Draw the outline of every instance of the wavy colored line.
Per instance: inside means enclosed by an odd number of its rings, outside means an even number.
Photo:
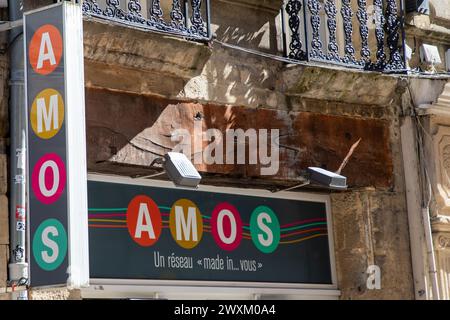
[[[322,234],[318,234],[303,238],[295,240],[289,241],[281,241],[278,243],[283,244],[290,244],[299,243],[303,241],[304,241],[318,237],[322,236],[326,236],[329,234],[325,233],[320,233]]]
[[[129,209],[127,208],[88,208],[88,211],[96,212],[113,211],[125,211],[125,212]],[[158,206],[159,209],[171,210],[171,207],[163,206]]]
[[[305,228],[305,227],[309,226],[320,225],[324,225],[327,223],[325,222],[318,222],[320,223],[316,223],[299,226],[290,228],[279,228],[283,231],[281,232],[287,231]],[[94,218],[103,218],[119,216],[126,216],[126,214],[107,214],[103,215],[101,214],[97,214],[99,215],[94,215],[88,220],[92,220]],[[242,228],[249,230],[251,228],[245,227]],[[162,221],[165,223],[169,223],[169,221]],[[100,221],[102,219],[96,219],[96,220]],[[107,221],[107,219],[104,219],[104,221]]]
[[[326,228],[311,228],[313,229],[302,230],[304,231],[290,233],[282,235],[281,234],[281,238],[283,238],[290,237],[295,235],[307,233],[315,231],[326,231]],[[125,223],[128,221],[124,220],[104,219],[90,219],[87,221],[92,222],[104,222],[121,223]],[[208,229],[212,227],[208,225],[203,225],[204,229]],[[295,229],[298,229],[303,228],[310,225],[306,225],[304,226],[300,226],[295,228]],[[161,221],[166,225],[170,223],[169,221]],[[243,233],[243,235],[251,235],[248,233]],[[315,224],[309,224],[312,225],[317,225],[317,223]],[[289,229],[294,229],[293,227]],[[283,232],[283,230],[280,231]]]
[[[327,225],[327,223],[325,222],[319,222],[317,223],[313,223],[300,226],[295,227],[285,228],[281,229],[281,232],[291,231],[294,230],[303,229],[310,226]]]
[[[322,236],[326,236],[329,234],[325,233],[320,233],[322,234],[318,234],[290,241],[280,241],[280,244],[292,244],[297,243],[318,237]],[[92,228],[97,228],[118,229],[123,229],[128,227],[124,225],[104,225],[90,224],[89,227]],[[243,239],[249,240],[253,239],[249,236],[243,235]],[[170,228],[167,226],[163,226],[163,228]],[[207,230],[206,230],[206,232],[211,232]]]
[[[90,224],[89,227],[92,228],[119,228],[117,229],[122,228],[127,228],[127,226],[125,225],[104,225]]]
[[[308,233],[316,231],[325,231],[326,233],[327,229],[325,228],[311,228],[313,229],[309,229],[301,231],[281,235],[280,238],[285,238],[297,235]]]
[[[283,232],[291,231],[305,228],[311,226],[321,225],[325,225],[328,223],[324,222],[316,222],[318,223],[314,223],[298,226],[286,228],[281,228],[280,226],[280,231]],[[250,230],[250,227],[243,226],[243,229]]]
[[[305,227],[310,226],[321,224],[326,224],[326,218],[313,218],[311,219],[301,220],[279,226],[282,232],[300,229]],[[122,211],[126,212],[128,208],[89,208],[88,211],[91,212],[111,212]],[[161,209],[171,210],[171,208],[166,206],[157,206]],[[202,219],[203,218],[207,220],[211,220],[211,216],[202,215]],[[325,222],[320,222],[308,224],[301,226],[299,225],[308,222],[314,222],[317,221],[323,221]],[[244,224],[243,228],[249,230],[250,228],[248,224]],[[171,213],[162,213],[163,216],[169,216]]]
[[[299,221],[295,221],[291,223],[285,224],[280,226],[280,228],[285,228],[302,224],[311,222],[326,221],[326,219],[324,218],[314,218],[310,219],[302,220]]]
[[[126,214],[90,214],[89,213],[88,218],[100,218],[117,217],[126,217]]]
[[[89,222],[105,222],[122,223],[126,223],[126,220],[122,220],[106,219],[88,219]]]
[[[128,208],[88,208],[88,211],[91,212],[110,212],[108,211],[114,212],[118,212],[116,211],[122,212],[126,212]]]

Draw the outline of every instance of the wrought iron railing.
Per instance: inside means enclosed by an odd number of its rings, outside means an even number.
[[[295,60],[318,61],[372,70],[385,71],[401,71],[405,69],[404,52],[403,6],[401,0],[285,0],[284,6],[285,28],[287,43],[286,55],[290,58]]]
[[[210,21],[210,5],[209,0],[84,0],[82,5],[83,13],[86,15],[112,20],[142,28],[169,33],[199,40],[208,40],[211,38]]]

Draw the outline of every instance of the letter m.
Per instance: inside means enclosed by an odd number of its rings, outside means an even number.
[[[37,98],[37,130],[39,134],[44,131],[43,127],[44,125],[45,131],[56,130],[58,129],[59,122],[58,107],[58,95],[51,95],[48,109],[44,98]],[[50,127],[53,119],[53,128]]]
[[[196,208],[194,207],[189,207],[187,215],[187,222],[184,214],[183,207],[179,206],[175,207],[176,231],[176,236],[177,240],[183,240],[182,233],[183,233],[185,241],[193,241],[198,241],[197,231]],[[192,240],[191,239],[190,235],[192,232]]]

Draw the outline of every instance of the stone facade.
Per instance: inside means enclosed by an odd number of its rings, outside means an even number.
[[[437,80],[433,81],[433,86],[429,86],[431,79],[427,83],[422,80],[420,87],[413,83],[412,90],[416,106],[419,107],[420,123],[418,130],[423,135],[424,153],[424,162],[431,187],[432,193],[430,212],[436,260],[440,299],[450,299],[450,286],[449,275],[450,271],[448,238],[450,234],[450,212],[449,189],[449,166],[450,102],[450,83],[444,78],[439,85]],[[422,43],[435,44],[438,48],[443,63],[436,67],[441,71],[445,70],[445,53],[450,47],[450,1],[446,0],[442,1],[430,0],[430,15],[417,15],[411,14],[409,18],[410,24],[406,30],[410,47],[414,42],[417,46]],[[412,62],[414,66],[419,66],[417,54]],[[427,94],[423,95],[424,90]]]
[[[343,299],[414,299],[414,293],[410,256],[399,127],[403,96],[406,90],[405,80],[401,77],[325,66],[289,65],[269,58],[227,47],[217,42],[208,47],[173,38],[90,20],[85,22],[86,97],[87,104],[88,169],[93,172],[133,175],[148,174],[148,163],[175,145],[170,139],[171,130],[182,127],[192,131],[194,117],[200,113],[203,129],[214,128],[224,129],[231,121],[233,127],[256,127],[279,128],[286,136],[280,158],[281,170],[277,177],[261,178],[255,169],[244,166],[197,166],[203,176],[203,184],[260,188],[286,187],[298,181],[302,168],[313,165],[336,170],[352,144],[361,137],[362,142],[343,173],[348,177],[351,188],[348,192],[331,193],[338,283]],[[380,265],[383,280],[381,290],[368,290],[366,286],[368,265]],[[258,48],[243,41],[237,44],[253,49]],[[241,22],[238,18],[232,25],[238,30]]]
[[[444,88],[442,94],[437,98],[435,103],[422,106],[423,114],[421,121],[425,147],[425,162],[432,189],[432,202],[430,211],[434,243],[440,288],[440,294],[442,299],[450,299],[450,283],[449,279],[450,267],[449,263],[450,249],[448,241],[450,237],[450,210],[449,175],[450,121],[450,104],[448,99],[450,84],[448,83]]]

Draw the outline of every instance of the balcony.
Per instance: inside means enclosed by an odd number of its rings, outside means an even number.
[[[297,60],[314,61],[337,64],[369,70],[389,72],[397,72],[405,70],[403,35],[403,12],[402,1],[392,0],[290,0],[285,2],[284,9],[287,22],[288,27],[286,32],[287,44],[286,53],[289,58]]]
[[[195,40],[209,40],[211,37],[209,16],[210,18],[210,11],[209,0],[173,0],[168,1],[152,0],[148,1],[132,0],[84,0],[82,8],[85,15],[103,19],[106,19],[135,27],[182,36]]]
[[[303,61],[325,63],[360,69],[385,72],[405,72],[404,49],[404,26],[402,0],[297,0],[250,2],[233,0],[234,5],[258,6],[267,5],[275,9],[276,15],[271,23],[278,29],[276,42],[282,43],[281,48],[276,54],[285,56],[287,62]],[[206,42],[212,41],[212,26],[220,25],[221,21],[211,21],[211,9],[210,0],[86,0],[83,3],[83,11],[85,15],[117,22],[129,26],[181,36],[190,40]],[[213,12],[215,20],[230,14]],[[245,48],[245,43],[239,44]]]

